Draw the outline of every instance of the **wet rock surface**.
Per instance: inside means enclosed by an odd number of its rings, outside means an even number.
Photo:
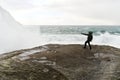
[[[91,46],[94,48],[91,50],[87,49],[83,49],[83,47],[84,46],[75,44],[69,45],[62,45],[54,44],[51,44],[43,46],[27,49],[19,50],[8,53],[3,54],[0,58],[0,80],[119,80],[120,78],[120,49],[114,48],[115,47],[103,46],[99,46],[95,45]]]
[[[28,61],[26,62],[22,61],[23,62],[17,62],[13,60],[9,59],[7,60],[5,60],[1,61],[0,66],[0,80],[67,80],[67,79],[63,74],[56,70],[48,66],[40,64],[33,62],[28,62]]]

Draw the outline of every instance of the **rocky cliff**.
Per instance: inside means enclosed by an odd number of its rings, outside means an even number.
[[[19,50],[3,54],[0,57],[0,80],[119,80],[120,78],[120,49],[108,46],[104,46],[92,45],[92,50],[87,49],[83,49],[83,47],[84,46],[76,44],[68,45],[48,44],[50,45],[47,45],[36,47],[35,48]]]

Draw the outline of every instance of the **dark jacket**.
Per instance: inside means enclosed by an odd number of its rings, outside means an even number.
[[[92,41],[93,37],[92,33],[90,31],[89,34],[81,33],[82,34],[87,36],[87,41],[90,41],[88,42]]]
[[[93,35],[92,34],[88,34],[87,41],[92,41],[93,37]]]

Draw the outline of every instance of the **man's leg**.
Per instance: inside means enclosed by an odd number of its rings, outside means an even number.
[[[87,40],[84,45],[84,47],[85,49],[88,42]]]
[[[90,48],[91,50],[92,48],[90,44],[90,42],[88,42],[88,44]]]

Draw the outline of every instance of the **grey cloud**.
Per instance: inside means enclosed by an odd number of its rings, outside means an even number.
[[[71,17],[72,14],[72,17],[76,17],[74,19],[79,22],[78,19],[82,17],[80,16],[90,19],[99,20],[103,20],[104,23],[104,20],[107,21],[120,23],[120,18],[119,16],[120,12],[119,7],[120,7],[119,3],[120,5],[120,0],[44,0],[44,2],[41,0],[1,0],[5,2],[3,3],[6,3],[6,6],[11,7],[13,9],[23,9],[35,7],[39,9],[37,10],[30,15],[32,15],[36,14],[38,15],[36,16],[42,15],[40,13],[45,14],[44,13],[45,10],[46,16],[48,11],[49,14],[53,14],[53,20],[55,19],[54,14],[59,14],[57,15],[58,17],[60,13],[61,14],[66,16],[68,18],[65,18],[67,22],[71,20],[67,20],[67,19]],[[41,8],[42,9],[41,11],[43,12],[40,12],[40,10]],[[36,3],[31,3],[34,2]],[[61,17],[61,15],[59,16]],[[64,17],[62,17],[63,19]],[[37,13],[38,13],[40,14],[38,14]],[[49,15],[48,16],[49,18]]]
[[[59,11],[59,12],[68,14],[69,17],[70,17],[69,15],[72,14],[78,16],[78,17],[81,16],[89,18],[92,18],[98,20],[104,20],[102,21],[106,20],[115,22],[119,22],[120,20],[120,16],[119,18],[120,10],[119,11],[120,4],[119,6],[120,2],[119,0],[108,0],[110,1],[106,0],[84,0],[86,1],[78,0],[80,1],[76,0],[70,0],[68,3],[66,0],[63,4],[63,2],[59,3],[55,2],[57,3],[55,4],[50,5],[53,6],[50,8],[57,10],[55,11]]]

